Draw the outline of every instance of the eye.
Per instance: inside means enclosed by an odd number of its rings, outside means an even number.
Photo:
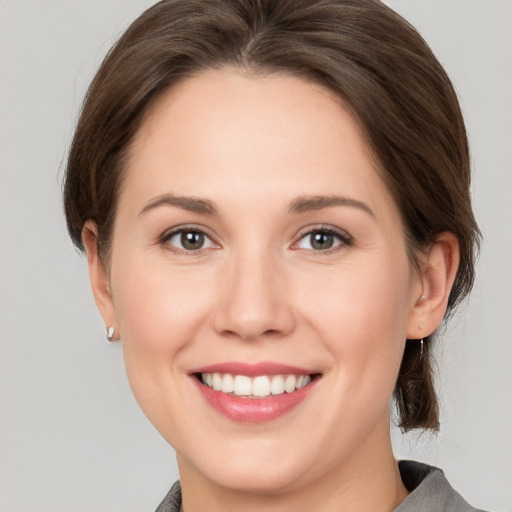
[[[345,233],[329,228],[323,228],[310,231],[301,237],[294,248],[297,248],[316,251],[326,251],[342,245],[351,245],[351,237]]]
[[[214,247],[214,244],[210,237],[203,232],[197,229],[181,229],[167,234],[162,241],[176,249],[183,251],[197,251],[209,248]]]

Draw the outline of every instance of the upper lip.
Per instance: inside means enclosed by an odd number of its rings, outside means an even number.
[[[208,373],[227,373],[235,375],[243,375],[251,377],[266,375],[280,375],[284,374],[303,375],[309,375],[319,373],[308,369],[298,367],[280,363],[272,362],[247,363],[241,362],[224,362],[205,366],[199,367],[190,371],[189,374]]]

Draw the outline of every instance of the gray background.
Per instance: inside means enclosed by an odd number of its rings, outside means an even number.
[[[75,253],[66,235],[60,199],[63,162],[84,90],[103,55],[125,26],[153,1],[145,0],[0,0],[1,81],[0,128],[1,279],[0,283],[1,321],[1,440],[0,511],[7,512],[152,511],[177,475],[173,453],[143,416],[130,393],[124,373],[120,346],[105,342],[103,327],[92,300],[84,259]],[[512,134],[512,2],[508,0],[389,0],[389,4],[419,28],[451,75],[463,104],[472,145],[475,210],[485,237],[476,286],[471,302],[454,320],[441,345],[440,384],[442,400],[442,431],[438,437],[402,437],[395,431],[393,435],[397,456],[417,458],[442,466],[454,486],[473,504],[497,512],[512,511],[512,200],[511,158]]]

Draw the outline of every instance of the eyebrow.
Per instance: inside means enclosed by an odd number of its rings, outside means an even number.
[[[339,206],[345,206],[357,208],[367,213],[373,218],[375,218],[375,214],[367,204],[363,202],[350,198],[341,196],[303,196],[305,197],[300,197],[291,202],[289,209],[289,213],[298,214],[310,211],[319,210],[325,208]]]
[[[341,196],[305,196],[296,198],[289,204],[289,214],[297,214],[338,206],[358,208],[371,216],[375,219],[375,214],[366,203],[354,199]],[[218,215],[218,210],[214,203],[210,200],[201,198],[177,196],[172,194],[164,194],[153,199],[142,209],[139,215],[142,215],[152,210],[162,206],[178,207],[184,210],[209,216]]]
[[[172,194],[164,194],[153,199],[142,209],[139,215],[142,215],[152,210],[161,206],[166,206],[177,207],[188,211],[205,215],[217,215],[218,211],[213,202],[209,200],[200,198],[176,196]]]

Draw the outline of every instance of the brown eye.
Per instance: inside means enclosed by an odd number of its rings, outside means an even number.
[[[191,231],[187,232],[182,232],[180,239],[182,247],[187,250],[196,250],[201,249],[204,244],[204,238],[205,240],[204,234],[196,231]]]
[[[202,231],[190,229],[186,230],[182,229],[183,230],[176,231],[172,233],[165,239],[165,243],[170,244],[173,248],[184,251],[198,251],[202,249],[214,247],[211,239],[204,233]]]
[[[319,230],[318,232],[314,232],[309,235],[311,247],[316,250],[325,250],[333,247],[335,240],[334,236],[330,233],[323,232]]]
[[[344,232],[339,233],[336,231],[329,229],[316,229],[307,233],[302,237],[297,245],[297,248],[315,251],[324,251],[335,248],[342,245],[351,245],[352,238]]]

